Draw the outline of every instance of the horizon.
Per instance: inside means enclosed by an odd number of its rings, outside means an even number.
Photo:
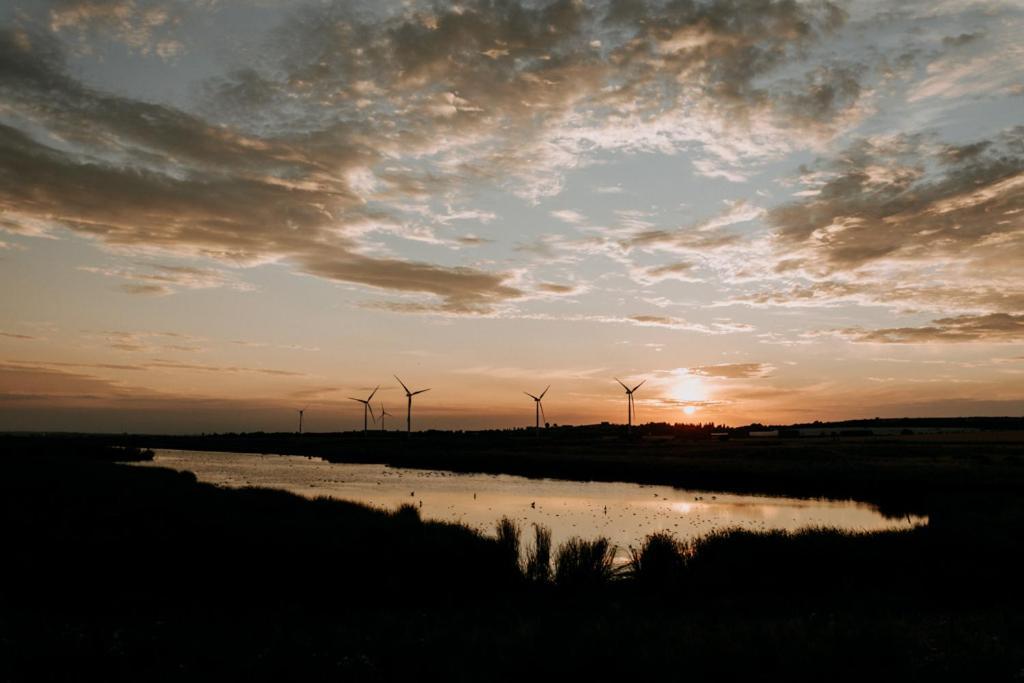
[[[632,424],[638,430],[654,427],[667,427],[671,429],[697,430],[712,429],[741,430],[758,427],[774,430],[807,428],[864,429],[863,423],[883,422],[881,429],[907,428],[909,423],[934,422],[939,424],[915,425],[910,429],[945,429],[969,431],[990,431],[992,427],[961,425],[956,422],[1019,421],[1019,425],[1005,426],[1013,432],[1024,427],[1024,415],[979,415],[974,416],[926,417],[873,417],[787,423],[770,423],[752,422],[744,424],[730,424],[707,422],[645,422]],[[310,431],[304,428],[300,433],[297,429],[194,432],[186,431],[148,432],[114,432],[98,430],[0,430],[0,435],[25,436],[39,435],[58,436],[113,436],[146,437],[150,436],[191,437],[245,436],[254,434],[308,436],[342,436],[357,435],[361,438],[367,433],[372,436],[381,434],[379,422],[374,422],[365,433],[361,428],[331,431]],[[535,425],[522,424],[472,429],[446,429],[433,427],[411,430],[417,433],[441,432],[447,434],[493,432],[534,432]],[[600,427],[625,428],[627,424],[611,421],[579,424],[542,423],[540,430],[583,429]],[[399,420],[397,426],[383,431],[387,434],[405,434]]]
[[[242,0],[192,4],[175,0],[10,0],[0,13],[0,431],[181,434],[292,430],[305,407],[304,432],[361,430],[364,398],[376,387],[395,429],[405,426],[405,396],[393,374],[415,391],[412,430],[517,428],[534,424],[534,394],[549,384],[545,421],[561,425],[625,423],[627,401],[615,378],[635,386],[637,422],[779,425],[864,419],[1024,416],[1024,62],[1024,6],[1014,2],[834,2],[601,0],[315,1],[287,6]]]

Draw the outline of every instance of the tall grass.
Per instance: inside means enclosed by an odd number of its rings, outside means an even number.
[[[394,513],[396,519],[409,523],[419,523],[422,521],[420,515],[419,509],[414,505],[409,503],[404,503],[398,507]]]
[[[676,539],[672,533],[663,531],[652,533],[646,537],[640,548],[630,548],[630,559],[628,567],[628,575],[640,584],[662,587],[679,580],[682,576],[691,549]]]
[[[581,588],[599,587],[612,579],[614,575],[613,561],[615,549],[606,538],[602,537],[589,541],[574,536],[559,547],[555,561],[554,581],[559,587],[576,589]]]
[[[503,562],[507,567],[515,569],[516,573],[522,574],[520,557],[521,537],[521,529],[515,521],[505,515],[496,523],[496,531],[498,547]]]
[[[549,528],[534,523],[534,543],[527,548],[524,572],[526,579],[535,583],[547,583],[552,579],[551,556],[551,532]]]

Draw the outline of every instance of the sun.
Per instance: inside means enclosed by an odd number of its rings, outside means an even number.
[[[676,401],[683,404],[682,410],[685,415],[690,416],[695,414],[700,408],[700,404],[708,399],[709,388],[703,378],[684,370],[678,372],[668,388],[669,396]]]
[[[707,400],[708,396],[708,387],[701,377],[694,375],[683,373],[678,376],[672,383],[669,388],[669,393],[672,398],[678,401],[685,402],[701,402]]]

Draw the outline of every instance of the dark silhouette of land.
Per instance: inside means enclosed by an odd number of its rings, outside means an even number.
[[[153,436],[0,436],[0,502],[4,547],[0,593],[0,680],[181,680],[246,678],[256,680],[518,680],[542,677],[683,677],[691,679],[861,680],[870,676],[915,680],[1015,680],[1024,667],[1024,561],[1024,442],[1002,422],[999,430],[945,434],[766,439],[668,438],[656,426],[625,440],[615,427],[543,432],[539,443],[532,430],[488,434],[415,433],[411,449],[404,434]],[[882,502],[891,515],[913,510],[930,516],[926,527],[865,535],[817,529],[798,534],[725,532],[685,545],[662,535],[649,538],[626,569],[613,568],[601,539],[579,539],[556,548],[506,520],[489,538],[457,525],[423,522],[411,506],[390,513],[338,501],[305,499],[274,490],[215,488],[184,473],[114,463],[150,457],[143,447],[332,454],[332,458],[408,464],[440,466],[586,478],[621,478],[776,493],[857,497]]]

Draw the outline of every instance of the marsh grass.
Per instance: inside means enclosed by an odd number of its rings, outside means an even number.
[[[614,563],[615,547],[611,546],[607,538],[601,537],[589,541],[574,536],[559,547],[555,560],[554,581],[556,585],[563,588],[576,589],[598,587],[607,583],[615,576]]]
[[[534,543],[527,548],[524,569],[525,578],[530,582],[543,584],[550,582],[552,578],[551,557],[551,529],[534,523]]]
[[[395,518],[404,522],[411,523],[421,523],[422,521],[419,510],[416,506],[410,503],[404,503],[397,508],[394,513]]]
[[[511,568],[515,568],[517,573],[522,574],[522,565],[520,557],[521,539],[521,529],[517,523],[507,516],[503,516],[496,524],[496,532],[498,551],[502,559],[503,564]]]
[[[682,578],[687,559],[692,553],[692,547],[681,543],[672,533],[663,531],[653,533],[647,536],[639,548],[630,548],[630,559],[626,569],[629,577],[641,584],[662,587],[678,581]]]

